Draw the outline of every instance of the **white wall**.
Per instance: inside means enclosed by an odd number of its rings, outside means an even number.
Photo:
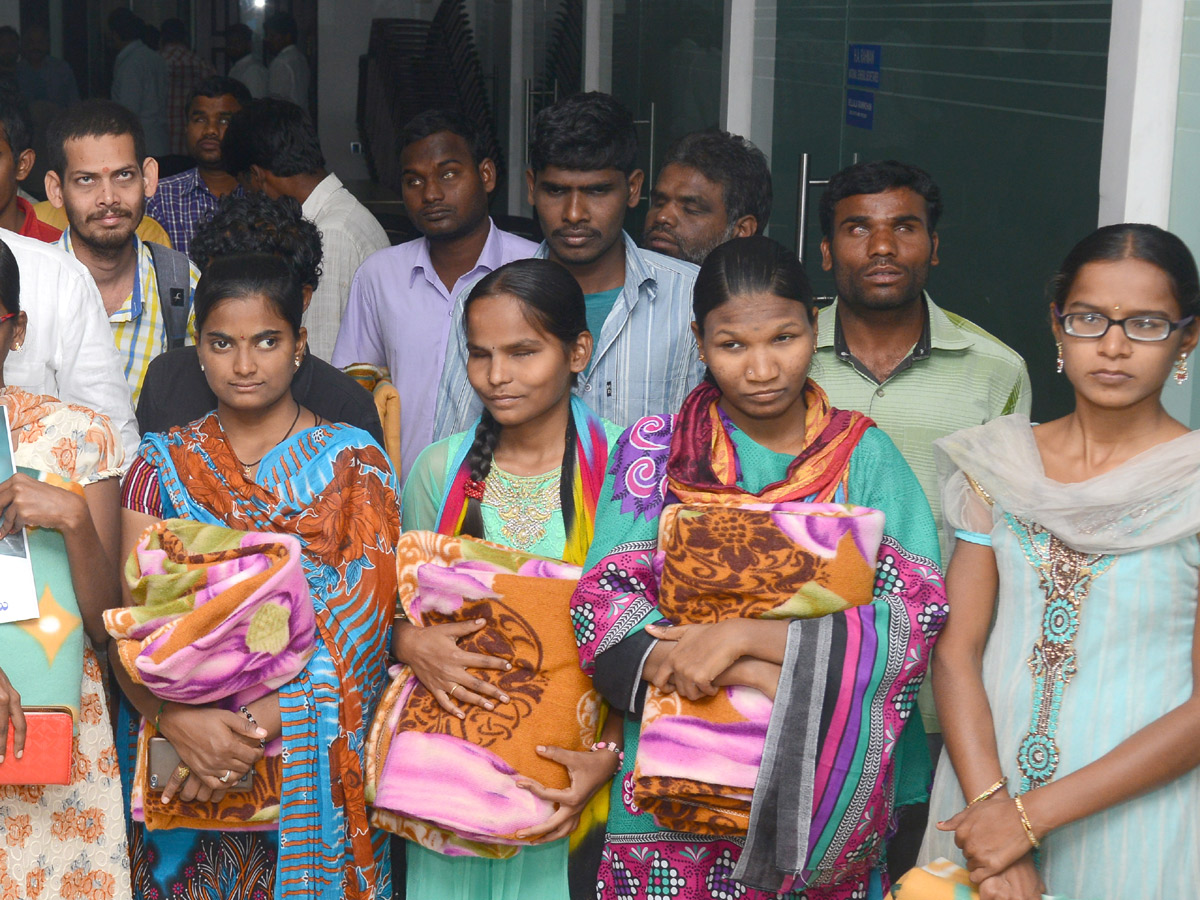
[[[360,140],[356,122],[359,57],[367,51],[371,22],[375,17],[394,17],[431,19],[437,7],[437,0],[320,0],[318,10],[318,132],[328,167],[343,180],[366,179],[368,174],[364,156],[350,153],[350,142]],[[0,0],[15,3],[19,0]]]

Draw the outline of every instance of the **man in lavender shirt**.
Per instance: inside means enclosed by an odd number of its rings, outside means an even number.
[[[483,154],[481,141],[475,129],[458,114],[433,109],[417,116],[403,128],[398,143],[402,172],[402,194],[407,213],[424,237],[373,253],[357,270],[331,361],[337,368],[359,363],[388,366],[401,398],[401,445],[403,476],[421,451],[432,442],[437,395],[455,303],[459,294],[482,276],[511,261],[532,256],[537,244],[497,229],[488,215],[488,197],[496,185],[496,165]]]

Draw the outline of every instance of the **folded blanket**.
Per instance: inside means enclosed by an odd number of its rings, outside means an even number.
[[[938,859],[923,867],[914,868],[901,877],[892,888],[892,896],[898,900],[979,900],[979,891],[971,882],[965,869],[945,859]],[[1056,895],[1042,895],[1043,900],[1066,900],[1066,898]]]
[[[578,751],[592,745],[600,714],[600,699],[579,667],[568,604],[581,571],[576,567],[482,541],[424,532],[403,534],[398,547],[400,603],[415,626],[484,618],[488,626],[458,643],[464,650],[502,657],[513,664],[508,671],[478,670],[476,675],[502,688],[511,700],[491,711],[467,704],[464,721],[446,712],[406,668],[398,667],[376,715],[367,746],[366,795],[376,808],[373,823],[447,855],[512,856],[520,842],[513,835],[547,819],[556,807],[515,784],[522,775],[554,789],[570,786],[567,769],[536,754],[537,745],[555,745]]]
[[[245,532],[178,519],[157,522],[143,533],[125,567],[135,606],[104,611],[105,628],[117,641],[119,661],[135,682],[146,685],[160,699],[195,705],[213,704],[234,711],[292,681],[304,668],[315,649],[316,623],[311,595],[303,571],[299,541],[291,535]],[[270,745],[256,767],[252,790],[228,794],[218,803],[161,803],[161,795],[147,791],[147,742],[157,733],[151,724],[142,721],[132,791],[132,815],[150,828],[188,827],[221,830],[272,830],[278,821],[282,772],[279,741]]]
[[[731,618],[816,618],[871,602],[875,579],[875,561],[883,534],[884,514],[877,510],[833,504],[786,502],[732,506],[697,503],[670,505],[662,513],[655,567],[659,574],[659,612],[676,624],[708,624]],[[751,801],[764,751],[773,703],[758,690],[743,686],[723,687],[715,696],[691,701],[675,693],[663,693],[651,685],[647,690],[634,775],[634,802],[665,829],[704,835],[745,835],[749,824]]]

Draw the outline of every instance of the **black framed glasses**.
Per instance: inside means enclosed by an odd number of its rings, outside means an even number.
[[[1097,312],[1064,314],[1055,309],[1055,313],[1066,334],[1077,338],[1096,339],[1104,337],[1112,326],[1121,326],[1129,340],[1144,342],[1154,342],[1166,340],[1174,331],[1191,323],[1196,316],[1188,316],[1178,321],[1174,321],[1166,317],[1146,315],[1114,319]]]

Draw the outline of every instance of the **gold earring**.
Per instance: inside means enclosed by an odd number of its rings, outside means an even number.
[[[1061,341],[1056,341],[1057,354],[1056,367],[1056,373],[1061,374],[1064,370],[1063,347]]]
[[[1189,375],[1186,356],[1181,355],[1176,363],[1174,377],[1176,383],[1182,385],[1187,381]]]

